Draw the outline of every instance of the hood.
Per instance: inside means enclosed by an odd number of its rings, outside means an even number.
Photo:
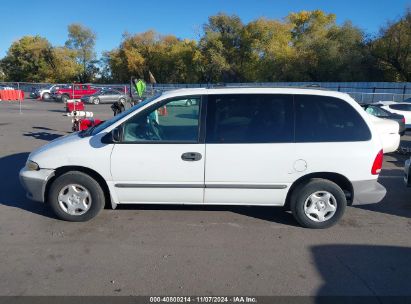
[[[70,145],[84,139],[78,136],[78,131],[58,138],[43,146],[37,149],[30,153],[28,159],[32,160],[39,164],[40,167],[42,167],[42,160],[46,158],[53,157],[59,157],[61,153],[60,154],[60,149],[64,144],[68,149]]]

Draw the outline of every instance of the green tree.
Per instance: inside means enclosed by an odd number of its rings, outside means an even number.
[[[50,69],[50,65],[53,56],[52,47],[48,40],[39,36],[25,36],[12,44],[9,49],[6,56],[1,60],[1,67],[5,74],[8,81],[26,81],[39,82],[52,80],[52,70]]]
[[[365,52],[364,33],[347,21],[342,26],[338,26],[335,21],[336,16],[333,14],[327,14],[319,10],[309,12],[305,11],[290,14],[286,19],[292,24],[292,44],[296,53],[295,60],[292,65],[294,73],[293,80],[300,81],[353,81],[366,80],[367,76],[364,62]]]
[[[252,54],[246,63],[247,68],[243,70],[246,79],[253,81],[283,81],[292,80],[293,70],[291,65],[295,60],[296,56],[296,52],[292,45],[291,24],[275,20],[261,18],[257,20],[250,22],[246,27],[245,39],[244,43],[250,46]]]
[[[379,35],[371,44],[372,53],[377,60],[378,67],[384,72],[386,80],[395,81],[411,81],[411,9],[408,9],[404,15],[396,22],[392,22],[381,29]]]
[[[190,82],[199,82],[199,63],[201,60],[201,55],[198,49],[196,42],[191,40],[181,40],[176,37],[171,35],[165,36],[160,35],[153,31],[146,32],[134,35],[126,34],[123,36],[123,40],[119,48],[115,49],[104,54],[104,60],[110,69],[111,77],[123,81],[128,81],[132,76],[148,80],[148,74],[150,70],[155,76],[158,82],[165,83]]]
[[[82,71],[82,67],[77,61],[77,53],[73,50],[66,47],[56,47],[52,49],[52,58],[51,65],[53,81],[55,82],[64,83],[68,82],[79,81],[78,76]]]
[[[243,72],[251,56],[251,49],[245,38],[246,34],[246,29],[240,18],[235,15],[231,16],[221,13],[217,15],[209,17],[208,23],[204,25],[204,35],[200,41],[200,49],[203,55],[203,69],[207,80],[213,82],[220,82],[218,81],[231,82],[246,81]]]
[[[94,50],[96,39],[96,34],[90,29],[80,24],[72,24],[68,26],[68,39],[66,42],[66,47],[72,50],[76,51],[77,62],[81,65],[82,69],[78,79],[82,82],[87,82],[92,80],[95,75],[94,74],[96,70],[96,55]]]

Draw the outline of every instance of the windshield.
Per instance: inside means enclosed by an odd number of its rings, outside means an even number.
[[[124,117],[147,104],[161,96],[161,93],[148,98],[134,106],[127,110],[115,116],[111,119],[107,120],[93,129],[87,129],[92,131],[91,132],[91,133],[86,135],[95,135],[99,133],[108,127],[120,120]]]

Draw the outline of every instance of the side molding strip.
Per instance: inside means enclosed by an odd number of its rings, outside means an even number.
[[[195,184],[115,184],[115,188],[198,188],[221,189],[283,189],[287,188],[287,185],[262,185],[240,184],[215,184],[211,185],[209,184],[205,185]]]

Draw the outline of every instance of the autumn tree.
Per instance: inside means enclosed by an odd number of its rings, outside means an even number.
[[[404,15],[396,22],[391,22],[380,30],[380,34],[375,40],[371,42],[372,53],[377,60],[377,64],[384,72],[387,80],[402,81],[411,81],[411,9],[408,9]]]
[[[52,80],[52,74],[53,72],[50,68],[50,64],[53,56],[52,47],[48,40],[39,36],[25,36],[12,44],[7,53],[6,57],[1,60],[1,67],[5,74],[8,81],[24,81],[39,82]]]
[[[149,71],[154,74],[158,82],[170,83],[175,82],[199,82],[199,64],[201,55],[194,40],[182,40],[172,35],[164,36],[158,34],[154,31],[149,31],[135,35],[127,34],[123,35],[123,40],[119,48],[113,50],[105,53],[106,61],[110,67],[112,77],[123,81],[127,81],[133,76],[148,80],[148,75]]]
[[[50,66],[52,70],[52,77],[54,82],[62,83],[78,81],[79,79],[78,77],[82,71],[82,67],[77,61],[77,55],[75,51],[66,47],[56,47],[52,49],[52,58]]]
[[[79,75],[79,80],[82,82],[86,82],[92,80],[95,72],[96,56],[94,48],[96,40],[96,34],[90,29],[80,24],[72,24],[68,26],[68,39],[65,44],[67,48],[76,52],[76,56],[77,62],[82,66],[81,71]]]
[[[227,82],[233,82],[246,81],[244,72],[251,55],[250,43],[245,43],[246,30],[244,25],[239,17],[235,15],[230,16],[221,13],[217,15],[209,17],[208,23],[204,25],[204,35],[200,41],[200,49],[204,57],[204,73],[207,80],[216,82],[220,81]]]

